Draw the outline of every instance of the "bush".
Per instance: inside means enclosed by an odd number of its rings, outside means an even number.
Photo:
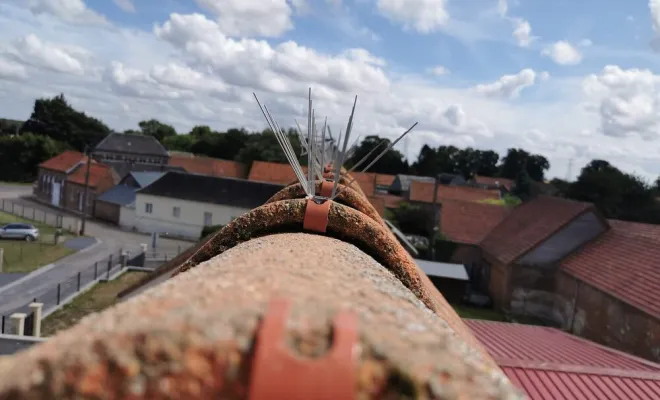
[[[208,226],[205,226],[202,230],[200,237],[200,239],[218,231],[224,227],[224,225],[212,225]]]

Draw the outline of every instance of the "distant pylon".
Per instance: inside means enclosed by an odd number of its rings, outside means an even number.
[[[570,158],[569,161],[567,170],[567,174],[565,179],[566,181],[570,181],[572,176],[573,158]]]

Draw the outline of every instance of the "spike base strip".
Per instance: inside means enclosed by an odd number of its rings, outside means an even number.
[[[432,310],[436,311],[436,305],[423,285],[416,265],[407,252],[385,227],[352,208],[332,202],[330,206],[326,235],[344,240],[357,246],[387,268],[411,291]],[[243,242],[253,238],[270,234],[291,231],[301,232],[307,204],[307,199],[293,199],[265,204],[246,213],[237,218],[217,232],[213,239],[200,249],[172,274],[175,275],[188,270]]]
[[[320,191],[320,195],[323,197],[329,198],[331,196],[332,190],[332,182],[327,180],[323,180],[322,182],[321,180]]]
[[[249,400],[354,400],[356,395],[356,380],[354,374],[356,367],[356,355],[358,338],[357,327],[357,315],[349,312],[340,312],[334,317],[333,331],[333,343],[326,355],[319,359],[304,359],[292,356],[287,348],[286,337],[286,325],[291,306],[287,299],[276,299],[271,301],[258,333],[253,364]]]
[[[363,196],[351,188],[347,188],[342,185],[338,185],[338,195],[333,201],[355,209],[380,224],[386,226],[384,222],[372,204]],[[266,203],[291,199],[298,199],[306,197],[304,190],[300,184],[295,184],[284,188],[270,198]],[[317,191],[323,192],[323,188],[318,187],[324,184],[317,181],[316,188]],[[326,181],[326,188],[332,189],[332,183]]]
[[[303,218],[303,230],[321,233],[325,233],[327,228],[330,208],[332,201],[330,200],[326,200],[319,203],[314,199],[307,199],[304,217]]]
[[[0,357],[0,399],[128,399],[135,400],[246,399],[249,393],[257,327],[271,299],[283,296],[294,301],[287,327],[287,337],[292,353],[304,357],[318,357],[325,354],[331,339],[329,323],[339,310],[348,309],[359,316],[359,350],[355,367],[357,397],[361,399],[448,399],[517,399],[514,389],[498,368],[470,349],[459,336],[439,317],[429,313],[427,308],[380,264],[350,244],[323,235],[289,233],[265,236],[245,242],[187,273],[172,279],[124,302],[85,317],[75,326],[12,356]]]

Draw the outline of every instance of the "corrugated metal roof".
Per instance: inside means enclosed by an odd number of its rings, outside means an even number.
[[[576,366],[585,366],[645,371],[655,371],[660,372],[660,365],[605,347],[554,328],[538,326],[479,320],[472,320],[466,319],[465,322],[496,360],[508,360],[553,363]]]
[[[513,384],[525,390],[531,400],[585,400],[589,399],[618,400],[656,400],[660,398],[660,374],[655,378],[640,378],[611,375],[595,374],[587,372],[583,373],[543,370],[515,367],[502,367],[503,370]]]
[[[136,188],[125,185],[119,185],[115,186],[102,194],[97,200],[103,202],[125,206],[132,204],[135,200],[136,196]]]
[[[464,264],[458,264],[437,262],[418,259],[415,259],[416,264],[429,276],[455,279],[460,280],[469,280]]]
[[[633,399],[660,399],[660,365],[655,363],[614,350],[552,328],[545,327],[466,319],[464,321],[513,383],[525,391],[531,400],[594,399],[618,400]]]

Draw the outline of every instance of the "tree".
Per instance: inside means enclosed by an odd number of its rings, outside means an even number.
[[[195,143],[195,138],[190,135],[185,135],[181,135],[169,136],[164,138],[162,142],[163,146],[168,150],[173,151],[192,152],[192,148],[196,142]]]
[[[375,135],[369,135],[364,138],[356,148],[352,157],[344,163],[349,167],[351,167],[368,155],[374,148],[378,147],[369,157],[357,170],[361,170],[368,165],[386,149],[392,142],[388,139],[383,139]],[[368,172],[373,172],[387,174],[408,173],[408,166],[404,159],[403,154],[392,148],[387,151],[376,163],[369,168]]]
[[[195,138],[201,138],[212,135],[214,133],[213,132],[209,126],[203,125],[200,125],[193,127],[191,131],[190,130],[190,135]]]
[[[40,135],[36,135],[26,132],[19,136],[4,136],[0,137],[0,180],[7,181],[26,182],[30,182],[35,180],[37,176],[38,165],[44,161],[58,154],[67,148],[66,144],[58,142],[47,136]]]
[[[262,132],[249,135],[246,144],[238,153],[235,159],[241,163],[250,164],[254,161],[262,161],[286,163],[288,162],[284,153],[279,145],[276,137],[273,132],[268,129]],[[300,155],[301,146],[298,138],[292,129],[287,134],[296,155]],[[307,163],[307,156],[298,158],[303,166]]]
[[[29,132],[39,135],[47,136],[56,141],[66,143],[78,151],[83,151],[86,145],[94,146],[101,140],[110,133],[110,129],[98,119],[87,116],[85,113],[77,111],[68,104],[63,93],[51,99],[39,99],[35,101],[33,112],[30,117],[22,126],[20,130],[21,134]]]
[[[416,161],[413,164],[411,168],[413,173],[417,175],[424,176],[436,176],[438,173],[438,155],[436,150],[425,144],[421,149]]]
[[[530,199],[532,194],[532,180],[528,173],[525,169],[521,169],[516,177],[514,181],[514,186],[512,190],[512,194],[523,201],[526,201]]]
[[[509,148],[506,156],[502,159],[502,163],[499,168],[500,170],[500,176],[509,179],[517,179],[520,172],[524,169],[532,180],[540,182],[544,181],[544,175],[550,166],[549,162],[544,156],[531,154],[522,149]]]
[[[138,122],[138,124],[142,132],[142,134],[154,137],[161,142],[167,137],[178,135],[175,129],[170,125],[162,123],[160,121],[153,119],[145,121]]]
[[[499,154],[494,151],[490,150],[476,150],[476,156],[478,160],[476,174],[481,176],[492,177],[497,176],[498,168]]]

